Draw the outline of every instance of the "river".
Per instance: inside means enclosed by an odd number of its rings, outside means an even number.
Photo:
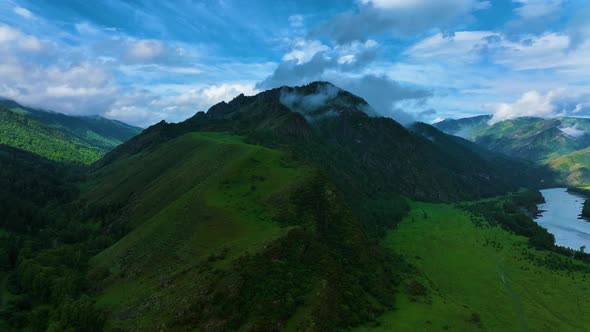
[[[590,251],[590,222],[579,218],[585,198],[584,196],[574,193],[567,192],[567,188],[554,188],[542,190],[540,190],[546,202],[538,206],[542,211],[540,216],[534,219],[537,223],[545,228],[556,237],[556,245],[568,247],[578,250],[582,245],[587,247],[586,252]]]

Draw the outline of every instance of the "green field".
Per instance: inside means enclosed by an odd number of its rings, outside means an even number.
[[[135,155],[98,171],[94,176],[101,179],[102,186],[95,186],[83,196],[87,201],[113,202],[131,197],[127,217],[133,231],[93,259],[91,275],[108,275],[98,294],[98,304],[111,311],[111,326],[153,329],[164,321],[174,320],[174,315],[187,309],[186,296],[200,290],[199,282],[205,283],[235,259],[249,253],[255,253],[261,248],[286,233],[290,228],[280,224],[274,219],[276,212],[270,200],[298,181],[303,181],[307,175],[307,168],[295,165],[285,159],[281,152],[243,143],[236,137],[211,133],[190,133],[166,143],[149,153]],[[141,192],[140,197],[133,197],[134,192]],[[151,167],[135,168],[139,164]]]
[[[587,331],[590,324],[590,303],[586,300],[590,295],[590,289],[584,273],[564,270],[551,270],[544,265],[532,263],[539,260],[554,258],[555,254],[529,249],[526,238],[513,235],[498,227],[477,226],[470,214],[447,205],[413,203],[411,212],[397,228],[389,233],[384,243],[385,247],[402,255],[411,266],[410,272],[406,273],[397,298],[396,309],[385,314],[374,325],[362,327],[359,331]],[[576,266],[582,264],[561,256],[560,259]]]

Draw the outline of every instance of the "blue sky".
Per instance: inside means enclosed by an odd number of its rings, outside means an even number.
[[[316,80],[326,80],[363,97],[380,113],[405,123],[417,120],[431,122],[446,118],[491,113],[496,121],[518,116],[590,116],[590,5],[586,0],[436,0],[266,1],[225,0],[205,1],[46,1],[0,0],[0,95],[27,105],[78,115],[98,114],[144,127],[159,121],[180,121],[223,100],[230,100],[241,92],[250,95],[262,90],[283,85],[297,85]]]

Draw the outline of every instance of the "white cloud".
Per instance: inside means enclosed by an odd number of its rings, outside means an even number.
[[[408,49],[405,53],[416,58],[426,58],[441,57],[445,58],[452,57],[463,59],[472,58],[477,55],[473,53],[479,51],[480,46],[487,44],[485,38],[497,36],[492,32],[488,31],[459,31],[448,37],[441,33],[438,33],[419,42]]]
[[[292,50],[288,53],[283,56],[283,60],[286,61],[296,60],[298,64],[307,62],[312,59],[314,55],[320,52],[326,51],[330,49],[329,47],[323,44],[317,40],[308,40],[300,38],[293,41],[292,46]]]
[[[522,18],[526,19],[537,18],[553,14],[559,9],[563,1],[561,0],[515,0],[513,1],[521,6],[515,10]]]
[[[559,128],[562,132],[569,136],[571,136],[575,138],[580,137],[586,134],[587,132],[583,130],[578,129],[576,126],[572,126],[570,127],[565,127]]]
[[[526,39],[522,42],[512,42],[504,39],[497,49],[497,53],[494,58],[494,62],[500,64],[505,65],[517,70],[542,69],[561,67],[569,64],[574,66],[578,59],[578,55],[567,51],[569,46],[569,40],[568,36],[555,33],[548,33],[540,36]]]
[[[410,37],[434,30],[453,31],[457,24],[473,21],[472,12],[490,7],[489,1],[466,0],[360,0],[358,11],[354,12],[344,12],[334,16],[329,20],[318,26],[311,32],[311,36],[326,36],[338,44],[345,44],[355,41],[364,41],[375,36],[384,35],[399,37]]]
[[[360,3],[367,5],[369,4],[377,8],[389,10],[402,10],[428,7],[433,5],[433,0],[361,0]],[[438,0],[437,3],[465,10],[472,9],[483,9],[489,7],[489,1],[458,0]]]
[[[38,48],[37,38],[19,33],[10,35],[17,37],[7,42],[5,37],[3,44],[8,42],[8,47],[0,47],[0,96],[16,100],[18,102],[29,106],[60,111],[72,114],[100,114],[110,105],[117,90],[113,83],[113,78],[108,66],[100,62],[82,61],[78,63],[59,64],[55,61],[49,62],[54,64],[48,65],[27,60],[22,54],[23,47]],[[8,28],[3,31],[15,32]]]
[[[576,103],[574,110],[571,112],[574,114],[578,113],[582,111],[584,107],[584,105],[580,103],[578,103],[577,105]]]
[[[133,61],[148,61],[153,60],[163,55],[165,49],[164,45],[161,41],[155,40],[141,40],[131,43],[128,47],[126,53],[127,58]]]
[[[576,71],[581,75],[586,75],[588,66],[590,66],[590,41],[584,43],[575,49],[571,49],[569,36],[565,34],[553,33],[547,33],[537,36],[530,36],[524,37],[519,40],[512,40],[501,34],[488,31],[458,31],[453,36],[445,37],[442,33],[438,33],[419,42],[408,49],[405,54],[415,59],[424,58],[436,58],[446,62],[454,60],[467,61],[480,61],[484,55],[493,63],[505,66],[513,70],[523,71],[528,70],[551,69],[567,70],[569,75],[576,75]]]
[[[490,124],[509,119],[526,116],[545,117],[551,117],[556,116],[557,108],[555,104],[557,99],[564,95],[564,89],[557,89],[547,92],[546,94],[542,94],[537,91],[529,91],[525,93],[514,103],[502,103],[486,105],[493,111],[493,116],[490,122]]]
[[[181,121],[200,111],[206,111],[212,106],[222,101],[229,101],[242,93],[246,95],[252,95],[258,92],[254,87],[254,83],[235,82],[206,86],[192,86],[182,85],[157,87],[133,92],[119,96],[110,108],[105,112],[105,116],[140,126],[147,126],[163,119],[174,122]]]
[[[22,34],[21,32],[9,26],[3,25],[0,24],[0,43],[2,43],[12,41],[18,39]]]
[[[36,37],[22,33],[21,31],[13,28],[9,26],[0,24],[0,45],[5,44],[4,47],[9,48],[13,48],[25,51],[38,51],[43,48],[42,44]]]
[[[18,6],[13,8],[13,12],[18,15],[26,19],[33,19],[34,17],[34,16],[31,11],[28,10],[22,7],[18,7]]]
[[[339,57],[338,62],[340,64],[351,64],[355,62],[356,60],[356,59],[355,55],[351,54],[349,54]]]
[[[303,27],[304,23],[304,19],[302,15],[290,15],[288,19],[290,26],[294,28],[299,28]]]
[[[99,33],[100,29],[90,24],[85,22],[83,22],[75,24],[76,31],[80,34],[85,35],[94,35]]]
[[[186,88],[178,95],[162,97],[154,104],[166,108],[174,107],[183,109],[190,108],[191,112],[204,111],[210,107],[222,101],[229,101],[235,97],[242,93],[246,95],[252,95],[258,92],[253,83],[243,84],[245,83],[224,83],[222,84],[203,87],[192,87]]]

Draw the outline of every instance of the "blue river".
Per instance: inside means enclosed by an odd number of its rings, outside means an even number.
[[[535,220],[538,224],[542,226],[555,236],[557,246],[563,246],[578,250],[581,246],[586,246],[586,252],[590,252],[590,222],[580,217],[585,197],[579,194],[567,192],[567,188],[553,188],[540,190],[546,202],[538,206],[542,213]]]

